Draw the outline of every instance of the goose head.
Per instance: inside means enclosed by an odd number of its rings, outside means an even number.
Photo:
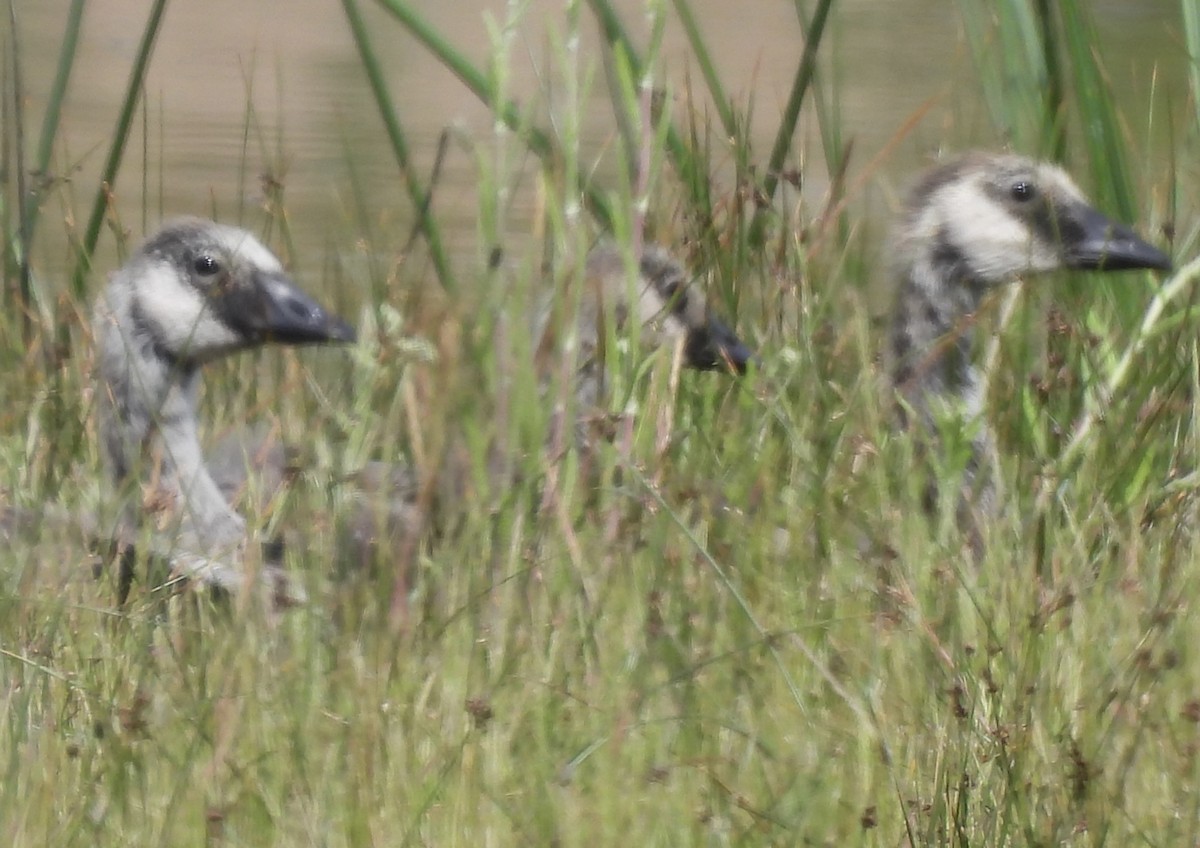
[[[1024,275],[1066,269],[1114,271],[1128,269],[1170,269],[1170,259],[1165,253],[1144,241],[1131,228],[1097,211],[1067,174],[1057,166],[1016,155],[973,153],[933,169],[918,183],[909,198],[899,231],[897,256],[900,262],[909,265],[929,262],[957,281],[977,287],[996,285]]]
[[[634,321],[638,324],[638,338],[645,348],[654,349],[682,344],[685,365],[698,370],[721,370],[741,374],[756,357],[726,324],[709,311],[699,286],[693,285],[692,275],[663,248],[651,244],[644,249],[637,266],[637,278],[631,281],[624,257],[615,246],[603,244],[590,253],[585,266],[585,286],[577,324],[583,350],[589,353],[601,347],[607,320],[615,320],[618,331],[626,331]]]
[[[201,467],[195,420],[200,366],[221,356],[269,343],[298,344],[353,341],[354,330],[298,288],[286,275],[278,259],[251,234],[242,229],[196,218],[174,219],[146,240],[110,279],[96,305],[94,321],[99,385],[99,418],[103,449],[115,479],[126,478],[152,431],[157,430],[169,444],[174,462]]]
[[[893,380],[911,399],[923,395],[960,395],[972,412],[979,410],[978,376],[971,363],[970,321],[963,320],[976,311],[988,290],[1023,276],[1065,269],[1116,271],[1128,269],[1170,269],[1170,258],[1124,225],[1096,210],[1066,173],[1054,165],[1011,154],[972,153],[930,170],[916,185],[908,199],[894,235],[892,260],[898,283],[892,325]]]
[[[181,218],[170,222],[146,241],[110,281],[106,294],[107,308],[116,319],[113,328],[130,336],[123,343],[146,346],[159,358],[177,366],[195,366],[236,351],[274,342],[288,345],[352,341],[355,333],[344,321],[321,306],[292,282],[273,253],[246,230],[196,218]]]

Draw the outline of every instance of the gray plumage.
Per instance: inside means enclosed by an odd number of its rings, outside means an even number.
[[[142,525],[151,516],[157,533],[173,539],[172,563],[185,575],[234,589],[245,581],[239,566],[246,542],[245,520],[232,508],[206,466],[198,435],[197,406],[201,366],[219,357],[272,342],[291,344],[354,340],[353,330],[298,289],[284,273],[278,259],[247,231],[201,219],[185,218],[170,222],[148,240],[110,280],[97,303],[94,318],[97,357],[99,434],[108,476],[130,503],[140,494],[128,491],[128,484],[155,483],[154,514],[147,517],[127,508],[131,520]]]

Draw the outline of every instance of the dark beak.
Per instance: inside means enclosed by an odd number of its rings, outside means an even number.
[[[711,317],[704,327],[694,329],[689,333],[685,348],[685,353],[688,366],[700,370],[724,370],[744,375],[750,362],[759,362],[758,358],[722,321]]]
[[[328,342],[353,342],[356,338],[355,330],[339,317],[324,308],[282,273],[259,273],[246,285],[230,285],[216,297],[216,304],[226,322],[249,337],[287,345],[297,345]]]
[[[1171,259],[1167,254],[1143,240],[1128,226],[1112,220],[1089,206],[1079,211],[1069,227],[1064,227],[1064,241],[1065,261],[1068,267],[1076,269],[1111,271],[1137,269],[1171,270]]]

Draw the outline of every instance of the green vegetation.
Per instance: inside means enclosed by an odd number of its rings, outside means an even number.
[[[867,272],[875,255],[853,215],[876,161],[843,138],[833,55],[840,3],[798,1],[795,85],[769,153],[755,149],[747,128],[756,104],[734,100],[722,84],[702,16],[684,0],[655,4],[644,37],[605,0],[568,4],[543,60],[554,106],[517,97],[508,68],[524,6],[493,22],[490,56],[465,56],[406,0],[383,0],[374,30],[362,21],[364,0],[342,0],[380,126],[407,181],[406,228],[361,221],[372,243],[341,244],[313,291],[371,293],[367,304],[328,298],[365,316],[357,349],[243,357],[210,373],[205,404],[215,431],[263,419],[302,449],[302,473],[281,503],[251,520],[267,535],[282,530],[313,603],[283,614],[140,583],[118,608],[112,567],[92,581],[92,554],[56,530],[12,543],[0,564],[0,842],[7,845],[1175,845],[1200,843],[1200,619],[1190,608],[1200,586],[1200,355],[1196,340],[1197,156],[1200,152],[1200,25],[1194,0],[1179,0],[1190,90],[1171,100],[1155,91],[1119,104],[1086,2],[959,0],[962,31],[994,134],[969,141],[1063,159],[1101,206],[1171,246],[1181,269],[1167,281],[1066,279],[999,297],[982,319],[997,340],[990,400],[1007,488],[984,561],[973,567],[951,517],[925,519],[911,440],[893,431]],[[95,505],[99,462],[90,413],[88,310],[105,272],[90,262],[106,224],[125,243],[108,194],[137,180],[120,176],[165,0],[151,5],[99,187],[50,179],[84,3],[67,8],[58,74],[36,144],[22,89],[23,52],[15,13],[4,29],[2,188],[4,307],[0,317],[0,506]],[[611,443],[591,470],[554,430],[553,404],[572,401],[569,363],[552,362],[544,396],[527,322],[546,286],[544,268],[568,269],[601,231],[671,243],[704,277],[711,302],[763,353],[762,368],[745,379],[673,372],[671,352],[612,354]],[[497,135],[468,148],[478,167],[478,246],[473,256],[449,251],[432,181],[419,177],[376,50],[402,36],[435,53],[497,116]],[[469,494],[441,520],[443,531],[348,575],[334,565],[352,494],[344,478],[369,459],[410,460],[427,480],[465,455]],[[684,30],[705,92],[661,92],[663,27]],[[581,124],[605,94],[617,140],[596,162],[583,150]],[[525,239],[510,243],[512,189],[533,179],[540,201]],[[63,282],[38,272],[39,244],[73,257]],[[816,121],[820,151],[797,157],[796,115]],[[286,199],[270,195],[275,248],[287,256]],[[811,175],[831,180],[817,204],[784,192]],[[578,34],[599,24],[605,52],[584,56]],[[1161,155],[1137,153],[1169,134]],[[497,480],[496,457],[516,470]],[[716,108],[688,110],[703,93]],[[359,210],[372,188],[355,183]]]

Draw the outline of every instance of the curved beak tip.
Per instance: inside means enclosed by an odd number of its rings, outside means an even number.
[[[357,340],[357,334],[355,329],[345,321],[336,315],[330,315],[331,328],[328,335],[328,340],[332,342],[349,343],[355,343]]]
[[[339,316],[327,310],[313,298],[285,277],[279,276],[260,280],[258,286],[263,306],[259,319],[262,323],[258,329],[275,341],[285,344],[336,343],[350,343],[356,341],[356,330]]]

